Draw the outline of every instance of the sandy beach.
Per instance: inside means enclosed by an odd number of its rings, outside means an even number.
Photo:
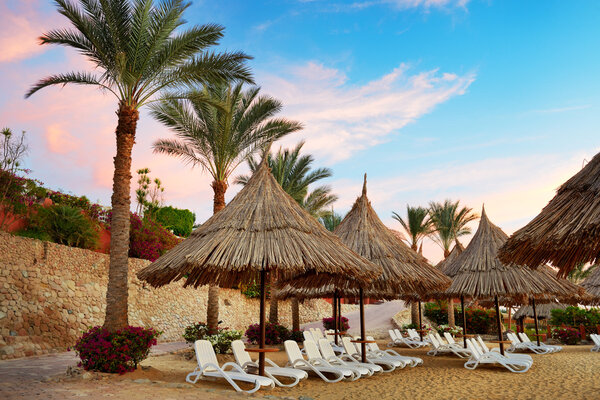
[[[272,390],[262,390],[250,397],[260,397],[291,399],[363,399],[367,398],[388,399],[505,399],[509,398],[530,399],[599,399],[600,385],[596,375],[600,368],[600,354],[590,352],[590,346],[565,346],[562,352],[550,355],[532,355],[535,365],[525,374],[511,373],[501,367],[485,366],[471,372],[463,367],[464,360],[449,356],[437,357],[427,356],[425,350],[400,348],[401,354],[421,357],[424,361],[423,367],[409,368],[351,382],[326,383],[313,376],[294,388],[276,388]],[[183,351],[175,354],[151,357],[142,363],[143,367],[134,372],[125,375],[91,374],[72,377],[58,377],[50,381],[19,388],[18,383],[4,393],[10,395],[3,398],[42,398],[46,399],[107,398],[135,400],[152,398],[161,399],[220,399],[249,397],[235,392],[223,381],[200,381],[195,385],[185,384],[185,377],[195,366],[193,360],[187,360]],[[285,352],[278,352],[270,357],[279,364],[285,364]],[[232,360],[232,356],[218,356],[221,363]]]

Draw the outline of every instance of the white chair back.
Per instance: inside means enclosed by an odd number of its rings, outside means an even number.
[[[396,333],[397,338],[401,339],[403,336],[399,329],[394,329],[395,335]]]
[[[315,341],[314,335],[310,331],[306,330],[304,331],[303,332],[303,336],[305,340],[311,341]]]
[[[319,359],[323,358],[315,342],[306,340],[305,342],[304,340],[304,348],[306,352],[306,354],[309,360],[312,359]]]
[[[359,354],[356,348],[352,342],[350,341],[353,340],[349,337],[342,337],[342,342],[344,349],[346,353],[352,356],[353,355]]]
[[[477,340],[479,345],[481,349],[485,353],[489,352],[489,348],[485,344],[482,339],[481,336],[477,336]]]
[[[213,371],[217,370],[213,367],[206,367],[207,364],[219,365],[214,349],[212,345],[209,341],[205,340],[198,340],[194,343],[194,347],[197,360],[199,366],[207,371]]]
[[[312,330],[312,334],[315,341],[321,339],[326,337],[323,334],[322,330],[318,328],[315,328]]]
[[[389,335],[392,341],[394,341],[398,340],[398,336],[397,338],[396,334],[394,330],[388,330]]]
[[[429,337],[432,343],[432,344],[436,349],[440,347],[441,345],[437,338],[434,334],[429,334]]]
[[[324,359],[329,359],[333,357],[336,357],[335,353],[328,340],[326,339],[319,339],[318,343],[320,351]]]
[[[239,366],[243,366],[244,364],[252,362],[252,360],[249,354],[245,349],[244,343],[240,340],[236,340],[231,342],[231,346],[236,362]]]
[[[477,359],[478,359],[481,357],[481,353],[479,351],[476,347],[475,342],[471,339],[467,339],[467,347],[470,351],[473,357]]]
[[[448,332],[444,332],[444,336],[449,344],[454,344],[456,343],[454,339],[450,333]]]
[[[440,345],[442,345],[446,344],[443,339],[436,330],[435,332],[434,330],[433,334],[436,338]]]
[[[305,361],[304,358],[296,341],[290,340],[288,340],[284,342],[284,347],[290,363],[294,363],[295,361],[300,360]]]

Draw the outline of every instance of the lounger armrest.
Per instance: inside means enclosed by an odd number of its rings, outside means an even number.
[[[246,374],[246,371],[243,370],[242,367],[237,364],[233,362],[228,362],[223,364],[222,369],[225,372],[227,367],[232,367],[230,368],[234,369],[243,374]]]
[[[245,370],[248,368],[258,368],[259,366],[256,362],[252,361],[250,361],[245,363],[240,367]]]
[[[265,362],[267,363],[271,366],[276,368],[280,368],[279,365],[278,365],[274,362],[268,358],[265,358]]]

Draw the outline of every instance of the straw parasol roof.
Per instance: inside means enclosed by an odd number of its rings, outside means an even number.
[[[595,262],[600,261],[600,152],[580,171],[563,184],[558,190],[555,196],[532,221],[514,233],[501,250],[499,255],[501,260],[529,266],[533,268],[548,262],[558,267],[561,276],[566,276],[578,263]]]
[[[585,289],[591,303],[600,304],[600,266],[593,271],[591,275],[586,278],[580,285]]]
[[[566,309],[567,305],[559,303],[554,302],[550,303],[547,303],[536,305],[536,312],[539,319],[549,319],[551,316],[551,310],[556,309]],[[533,307],[530,305],[524,305],[517,310],[513,316],[513,319],[517,320],[523,318],[534,318]]]
[[[363,287],[365,296],[373,298],[386,299],[392,299],[401,298],[403,294],[412,293],[425,293],[443,290],[450,285],[450,280],[438,270],[428,264],[424,258],[412,250],[387,228],[379,218],[367,199],[366,173],[361,196],[357,198],[352,208],[334,232],[345,245],[363,257],[382,267],[384,272],[367,286]],[[317,297],[325,297],[332,295],[334,291],[343,296],[357,296],[360,285],[350,281],[340,285],[331,285],[313,290],[302,289],[303,285],[296,279],[291,283],[282,285],[277,297],[298,297],[302,298]]]
[[[138,277],[154,286],[160,286],[185,278],[185,286],[198,286],[207,284],[228,287],[251,282],[258,278],[260,271],[276,271],[280,279],[287,279],[304,273],[304,285],[316,287],[331,283],[342,282],[350,277],[363,285],[379,275],[380,267],[371,263],[344,246],[338,237],[329,232],[313,217],[300,207],[294,199],[284,192],[272,175],[264,160],[245,186],[224,209],[215,214],[185,240],[138,273]]]
[[[464,246],[460,242],[456,241],[456,243],[453,249],[448,256],[437,264],[436,268],[442,271],[446,276],[453,277],[457,272],[461,264],[453,263],[457,256],[464,251]]]
[[[457,273],[453,277],[453,283],[445,293],[449,296],[456,297],[464,296],[479,299],[491,298],[497,296],[510,298],[537,295],[542,295],[549,292],[566,296],[570,294],[566,289],[556,284],[556,280],[551,276],[541,273],[536,273],[530,269],[512,264],[505,265],[497,258],[497,251],[504,243],[508,237],[501,229],[490,222],[483,207],[478,229],[466,249],[455,258],[446,268],[452,270],[456,269]]]

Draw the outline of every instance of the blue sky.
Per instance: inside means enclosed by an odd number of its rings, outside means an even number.
[[[250,62],[263,91],[281,99],[285,105],[283,115],[301,120],[307,129],[280,144],[289,147],[304,138],[306,150],[316,156],[316,166],[331,167],[335,176],[328,181],[340,198],[335,208],[345,213],[359,192],[363,173],[368,172],[370,197],[381,218],[392,228],[400,228],[390,217],[392,209],[403,213],[406,203],[426,205],[430,200],[458,199],[479,211],[484,201],[490,219],[510,233],[534,217],[553,195],[555,188],[598,151],[600,88],[600,3],[596,1],[500,1],[406,0],[344,2],[340,1],[194,1],[186,16],[190,24],[217,22],[227,27],[221,49],[242,50],[255,58]],[[34,40],[44,30],[65,23],[46,0],[31,0],[0,4],[0,45],[6,51],[0,58],[1,124],[29,132],[31,148],[29,163],[34,175],[48,184],[109,203],[115,100],[85,88],[49,89],[32,100],[23,100],[24,89],[46,73],[89,67],[78,56],[62,49],[40,48]],[[199,170],[190,171],[175,161],[151,154],[151,141],[170,134],[143,112],[134,155],[134,168],[148,166],[165,182],[167,203],[195,210],[200,221],[209,217],[212,203],[208,177]],[[434,244],[426,243],[426,255],[435,262],[442,255]],[[231,187],[228,199],[239,189]]]

